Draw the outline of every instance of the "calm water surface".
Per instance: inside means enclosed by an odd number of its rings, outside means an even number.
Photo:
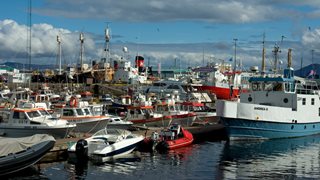
[[[139,157],[134,156],[111,163],[107,163],[100,165],[95,165],[91,163],[85,163],[73,164],[66,161],[57,163],[42,165],[41,173],[17,175],[10,178],[15,179],[73,179],[137,179],[188,179],[192,180],[197,179],[320,179],[320,135],[299,138],[272,140],[257,142],[227,142],[223,141],[211,142],[204,142],[164,154],[159,154],[141,153]]]

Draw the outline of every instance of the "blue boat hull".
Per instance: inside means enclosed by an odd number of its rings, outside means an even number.
[[[228,137],[232,140],[241,139],[266,139],[285,138],[298,137],[311,135],[320,133],[320,122],[316,123],[287,123],[271,122],[259,120],[249,120],[243,119],[227,118],[221,117],[221,121],[222,121],[226,129]]]

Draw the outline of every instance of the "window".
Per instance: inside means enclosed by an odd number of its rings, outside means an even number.
[[[170,85],[166,88],[169,89],[180,89],[178,85]]]
[[[320,107],[319,110],[319,114],[318,114],[320,117]]]
[[[302,101],[302,105],[306,105],[306,98],[303,98]]]
[[[64,109],[63,112],[63,116],[74,116],[73,110],[71,109]]]
[[[89,109],[85,108],[84,110],[86,115],[90,115],[90,113]]]
[[[76,109],[77,114],[80,115],[85,115],[83,111],[81,110],[83,109]]]
[[[19,119],[19,112],[14,112],[13,115],[14,120],[15,119]]]
[[[315,103],[315,99],[313,98],[311,98],[311,105],[314,105]]]

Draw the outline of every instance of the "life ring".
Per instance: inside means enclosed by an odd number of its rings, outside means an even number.
[[[78,103],[77,99],[75,97],[71,97],[69,103],[70,107],[77,107]]]

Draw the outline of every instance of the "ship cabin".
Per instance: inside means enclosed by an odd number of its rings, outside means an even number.
[[[319,100],[319,98],[316,99],[316,94],[318,96],[319,92],[318,87],[315,81],[308,80],[302,78],[294,77],[292,68],[284,69],[284,75],[274,76],[269,76],[251,77],[249,80],[250,85],[250,89],[247,93],[242,93],[240,97],[240,102],[245,103],[266,105],[284,107],[292,107],[293,110],[297,109],[300,100],[303,105],[306,101],[310,101],[311,105],[316,103],[314,102]]]

